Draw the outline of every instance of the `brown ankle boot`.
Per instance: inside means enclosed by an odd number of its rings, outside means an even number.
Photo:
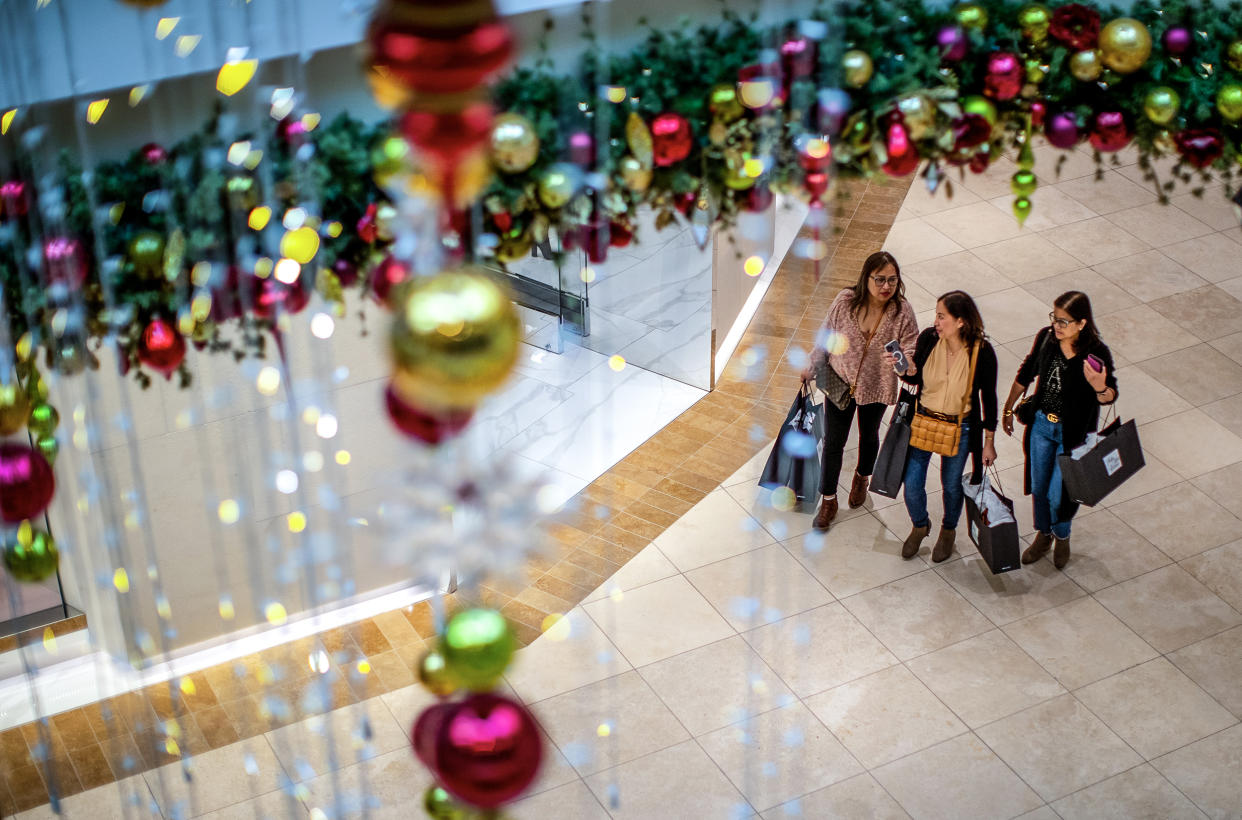
[[[916,556],[920,550],[923,541],[929,533],[930,529],[928,526],[917,527],[912,527],[912,529],[902,546],[902,555],[903,559],[910,559]]]
[[[835,497],[831,498],[824,498],[813,522],[814,529],[821,531],[826,531],[834,520],[838,511],[838,503]]]
[[[1054,552],[1053,559],[1054,567],[1059,570],[1064,569],[1070,558],[1070,539],[1055,538]]]
[[[1052,544],[1052,535],[1043,533],[1037,533],[1036,537],[1028,548],[1022,553],[1021,560],[1021,564],[1030,564],[1036,562],[1048,552]]]
[[[848,498],[848,504],[851,509],[862,507],[866,500],[870,476],[862,476],[855,472]]]
[[[937,540],[934,546],[931,557],[934,563],[939,563],[944,561],[949,558],[953,551],[955,543],[956,530],[942,527]]]

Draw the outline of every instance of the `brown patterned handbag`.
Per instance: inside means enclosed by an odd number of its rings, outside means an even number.
[[[960,445],[962,417],[932,412],[923,408],[920,403],[910,423],[911,432],[909,446],[946,457],[952,457],[957,455]],[[973,384],[980,343],[976,343],[972,356],[968,379],[967,396],[973,391]]]

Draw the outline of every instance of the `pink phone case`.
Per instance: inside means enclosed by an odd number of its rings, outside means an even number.
[[[1088,355],[1087,362],[1096,372],[1102,372],[1104,366],[1102,360],[1093,355]]]

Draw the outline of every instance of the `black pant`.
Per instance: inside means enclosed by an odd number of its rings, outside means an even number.
[[[830,401],[825,400],[825,438],[822,459],[822,471],[820,489],[821,495],[836,495],[842,464],[842,458],[851,425],[857,409],[859,437],[858,474],[865,476],[871,475],[879,449],[879,428],[888,406],[882,403],[858,405],[852,399],[844,410],[840,410]]]

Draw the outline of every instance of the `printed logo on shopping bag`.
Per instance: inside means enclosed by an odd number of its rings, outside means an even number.
[[[1119,450],[1114,450],[1103,457],[1103,464],[1106,470],[1107,475],[1111,476],[1121,469],[1122,465],[1122,459]]]

